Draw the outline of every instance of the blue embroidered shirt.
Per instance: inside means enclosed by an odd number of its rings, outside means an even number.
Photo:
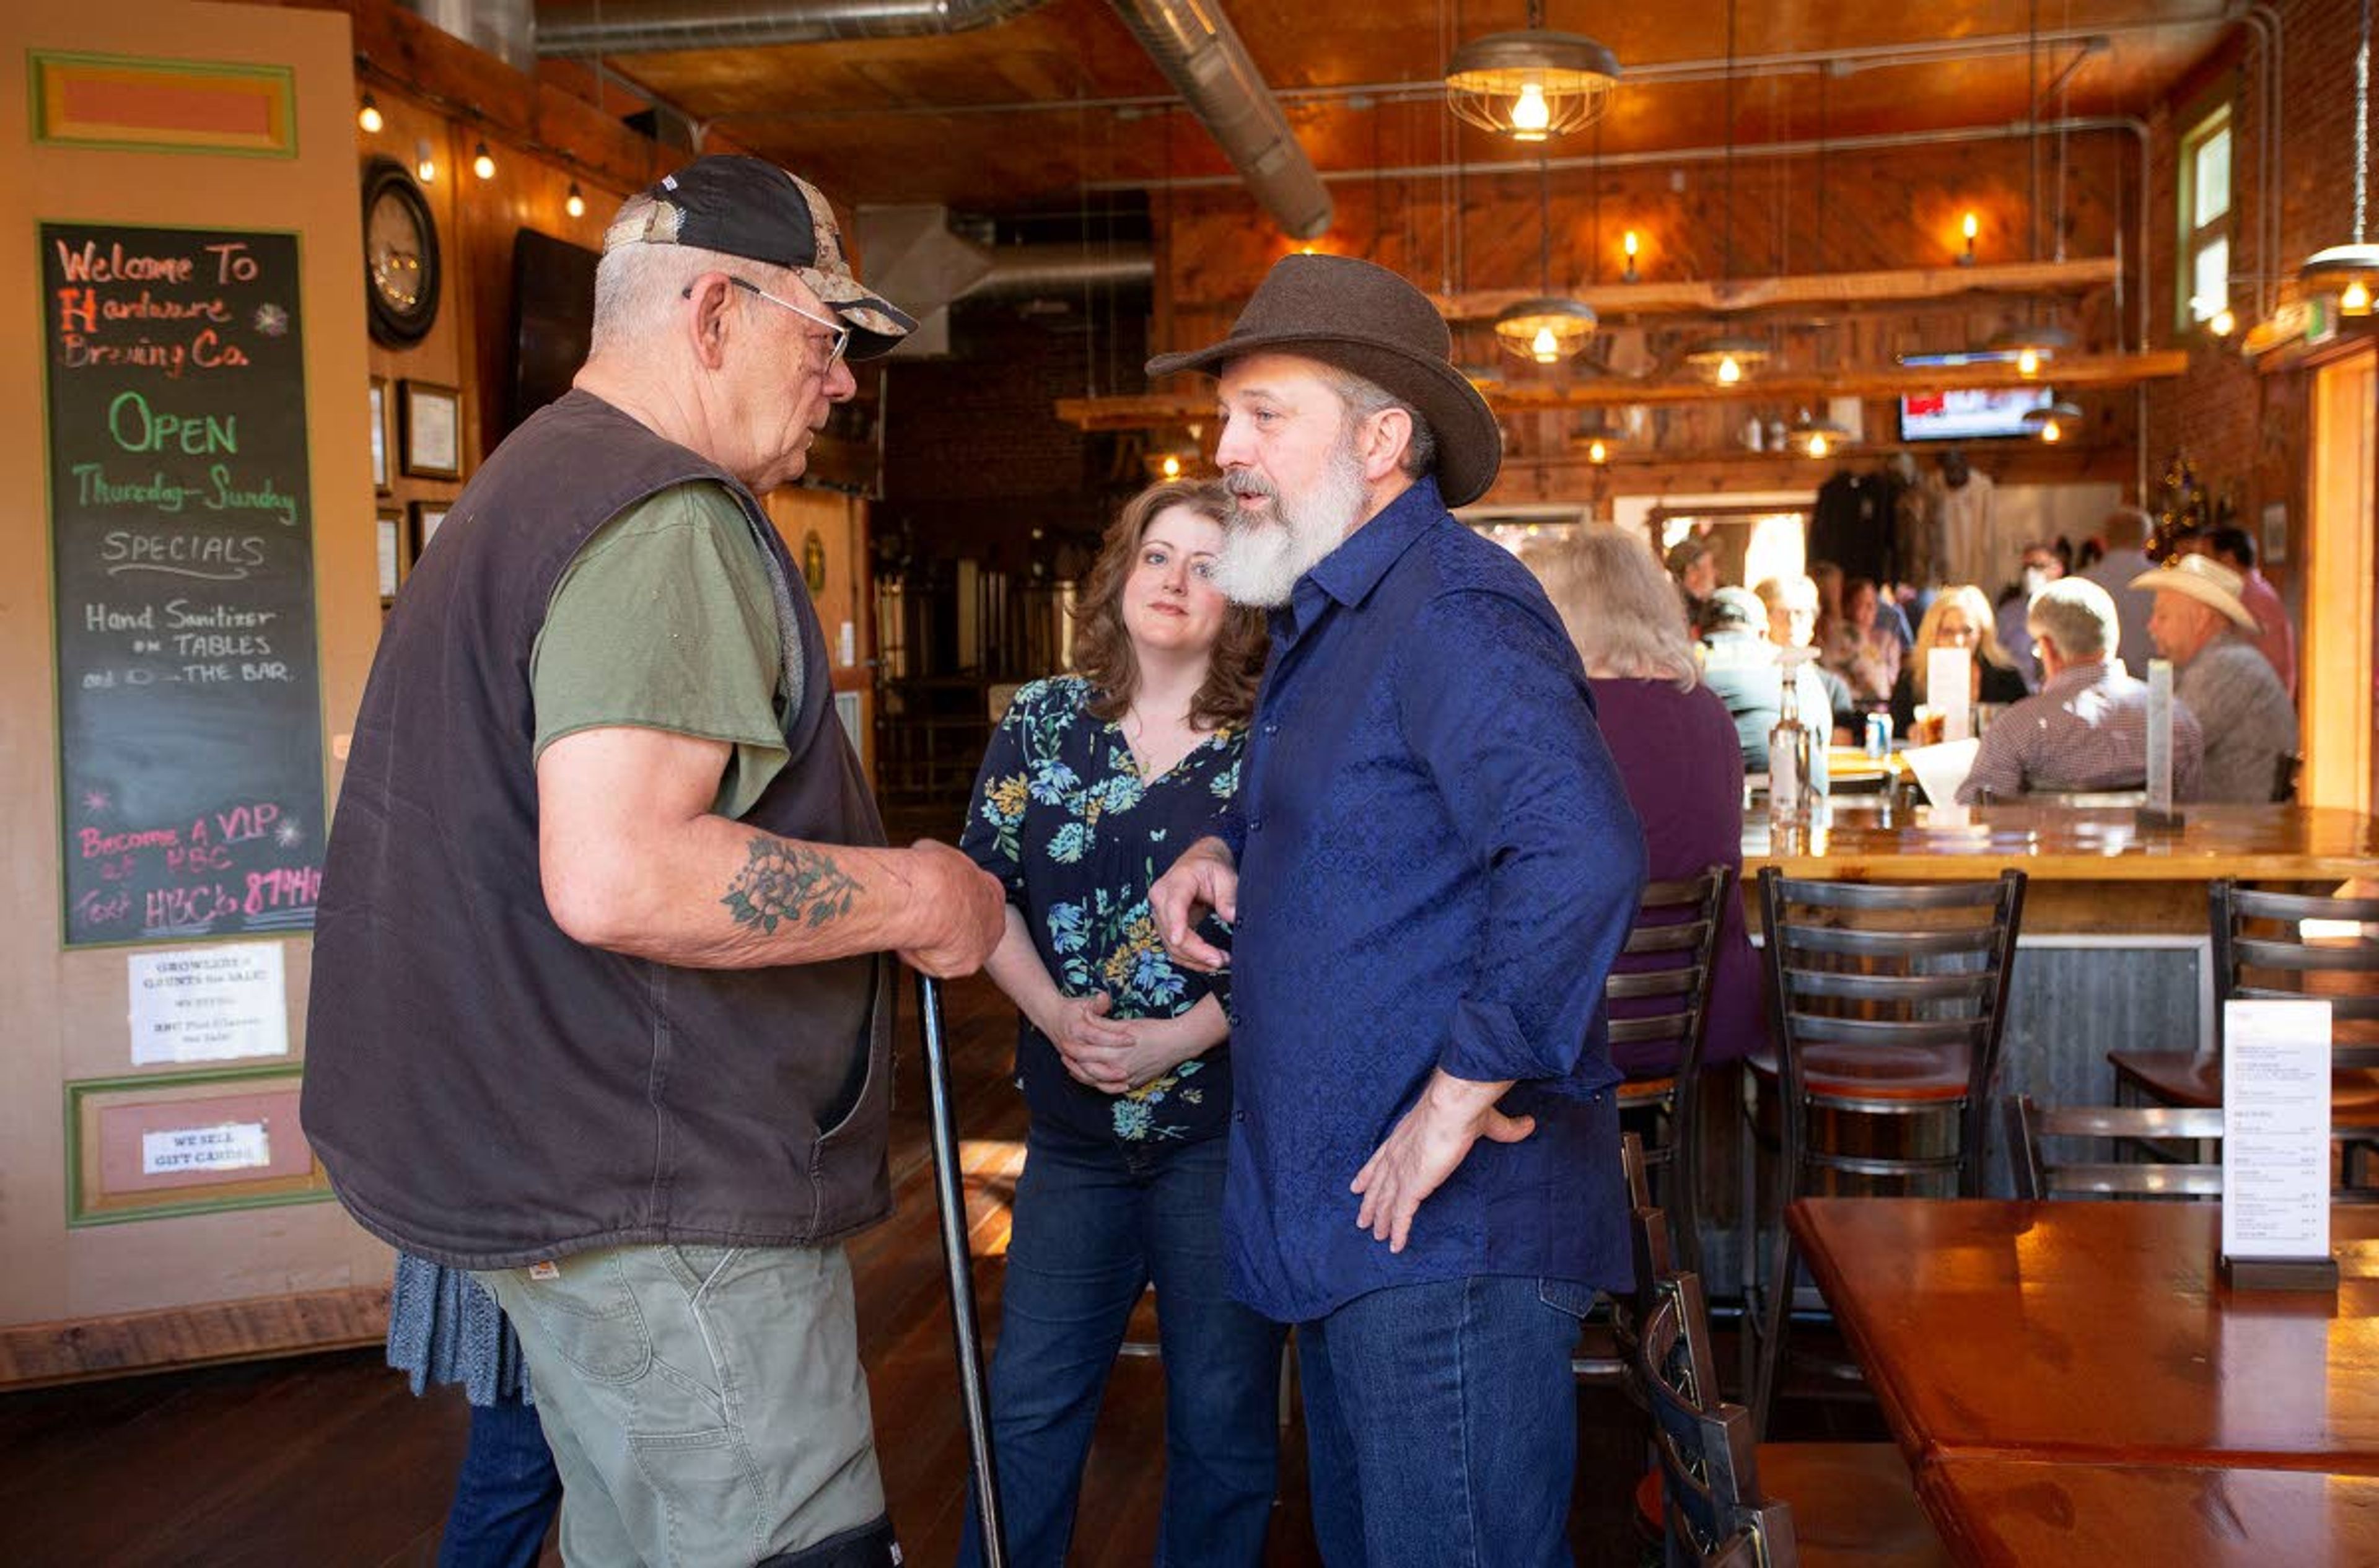
[[[1507,552],[1456,523],[1425,478],[1360,527],[1296,585],[1290,606],[1277,611],[1238,803],[1216,824],[1240,867],[1231,988],[1236,1094],[1226,1200],[1226,1249],[1233,1295],[1278,1321],[1308,1321],[1381,1286],[1490,1274],[1533,1275],[1621,1289],[1632,1279],[1611,1066],[1600,1006],[1604,977],[1629,930],[1647,861],[1640,827],[1600,734],[1579,658],[1535,578]],[[1417,1213],[1402,1255],[1358,1227],[1350,1181],[1440,1067],[1471,1081],[1517,1080],[1503,1108],[1537,1117],[1535,1134],[1516,1145],[1482,1140]]]
[[[1086,711],[1093,694],[1084,681],[1069,675],[1033,682],[1019,690],[987,750],[960,847],[1003,884],[1025,920],[1042,962],[1060,991],[1070,997],[1106,992],[1117,1019],[1170,1018],[1190,1011],[1213,987],[1209,978],[1174,966],[1155,932],[1146,901],[1149,886],[1184,848],[1202,835],[1238,787],[1244,733],[1219,730],[1153,782],[1143,779],[1121,730]],[[1221,1134],[1230,1104],[1228,1045],[1222,1043],[1127,1095],[1110,1095],[1073,1080],[1047,1037],[1020,1019],[1017,1067],[1037,1137],[1075,1141],[1190,1141]]]

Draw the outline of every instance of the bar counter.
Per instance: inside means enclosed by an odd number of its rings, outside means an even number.
[[[2310,892],[2333,892],[2349,880],[2379,878],[2379,820],[2344,810],[2283,805],[2183,807],[2176,826],[2152,826],[2132,808],[2012,804],[1968,808],[1895,807],[1889,797],[1835,797],[1826,824],[1778,842],[1763,812],[1745,813],[1744,888],[1750,930],[1760,931],[1756,875],[1770,864],[1791,876],[1892,883],[1993,878],[2011,866],[2029,874],[2002,1045],[1999,1092],[2032,1093],[2047,1104],[2110,1104],[2116,1096],[2107,1054],[2117,1049],[2213,1052],[2214,990],[2207,885],[2224,877]],[[2004,1152],[1994,1148],[1989,1163],[1992,1191],[2008,1191]]]
[[[1746,893],[1761,867],[1774,865],[1789,876],[1883,882],[1983,878],[2012,866],[2029,874],[2023,929],[2029,934],[2060,933],[2205,935],[2206,885],[2223,877],[2328,892],[2349,879],[2379,877],[2379,819],[2338,809],[2281,805],[2183,806],[2177,827],[2142,826],[2142,814],[2130,809],[2010,804],[1970,808],[1894,808],[1882,797],[1837,797],[1826,824],[1779,846],[1762,812],[1746,812],[1743,841]]]

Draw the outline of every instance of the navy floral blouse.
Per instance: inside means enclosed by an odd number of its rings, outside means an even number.
[[[1147,900],[1148,888],[1183,850],[1204,834],[1238,791],[1245,734],[1238,730],[1218,730],[1155,781],[1145,780],[1119,727],[1088,714],[1091,688],[1081,678],[1065,675],[1021,687],[989,744],[960,847],[1002,883],[1026,921],[1041,960],[1061,992],[1073,998],[1106,992],[1114,1019],[1174,1018],[1189,1011],[1209,993],[1210,978],[1173,966],[1154,929]],[[1037,1136],[1138,1144],[1192,1141],[1219,1135],[1227,1128],[1230,1097],[1227,1041],[1129,1094],[1110,1095],[1072,1079],[1054,1046],[1029,1020],[1020,1020],[1017,1067]]]

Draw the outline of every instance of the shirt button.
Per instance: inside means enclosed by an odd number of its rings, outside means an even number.
[[[1267,737],[1277,734],[1279,727],[1276,722],[1267,722],[1262,727],[1262,732]]]
[[[1248,826],[1250,833],[1262,831],[1263,825],[1263,819],[1260,816],[1250,818]]]
[[[1233,1113],[1233,1121],[1244,1124],[1247,1118],[1245,1111],[1236,1110]]]

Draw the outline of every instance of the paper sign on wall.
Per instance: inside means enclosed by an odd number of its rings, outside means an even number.
[[[288,1055],[284,947],[278,943],[252,943],[133,954],[127,960],[132,1061],[138,1066]]]
[[[144,1133],[141,1140],[141,1174],[147,1176],[200,1171],[221,1171],[264,1168],[272,1164],[266,1124],[235,1122],[209,1127],[162,1129]]]
[[[2331,1007],[2322,1000],[2231,1000],[2224,1006],[2223,1256],[2253,1259],[2326,1259],[2330,1251],[2331,1068]]]

